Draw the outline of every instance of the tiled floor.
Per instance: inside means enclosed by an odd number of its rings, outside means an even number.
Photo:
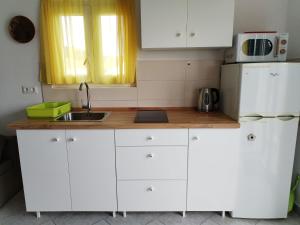
[[[0,225],[201,225],[276,225],[300,225],[300,217],[293,213],[287,220],[248,220],[234,219],[227,217],[224,219],[217,213],[187,213],[187,218],[182,218],[180,214],[176,213],[128,213],[126,219],[119,215],[114,219],[109,213],[42,213],[42,217],[40,219],[36,219],[35,214],[25,212],[25,207],[23,193],[19,193],[19,194],[4,206],[5,207],[0,208]]]

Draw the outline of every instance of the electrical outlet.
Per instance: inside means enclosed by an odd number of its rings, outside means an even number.
[[[38,94],[38,88],[35,86],[32,87],[22,86],[22,92],[24,95],[33,94]]]

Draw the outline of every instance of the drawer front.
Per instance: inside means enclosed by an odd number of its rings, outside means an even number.
[[[182,146],[164,147],[150,147],[117,147],[117,171],[118,179],[187,179],[187,147]]]
[[[186,211],[186,181],[178,181],[174,180],[164,181],[155,181],[118,181],[118,210],[121,211]]]
[[[116,145],[119,146],[174,146],[178,145],[179,146],[188,146],[188,129],[123,129],[121,130],[116,130]]]
[[[190,149],[192,149],[205,150],[213,147],[214,148],[220,148],[225,150],[228,149],[236,148],[238,141],[240,129],[190,129],[189,132],[189,145]]]

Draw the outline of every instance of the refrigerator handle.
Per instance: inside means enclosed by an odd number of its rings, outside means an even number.
[[[257,116],[253,117],[242,117],[240,120],[240,122],[253,122],[262,120],[265,118],[262,116]]]
[[[284,121],[290,121],[297,118],[298,117],[296,117],[292,115],[288,115],[284,116],[281,116],[275,117],[279,120]]]

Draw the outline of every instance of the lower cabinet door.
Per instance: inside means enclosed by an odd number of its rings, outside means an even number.
[[[190,129],[189,135],[189,156],[188,179],[188,188],[187,211],[232,211],[234,207],[234,195],[236,186],[237,170],[237,166],[239,129]]]
[[[18,130],[17,133],[21,166],[26,205],[27,211],[71,211],[71,205],[69,179],[68,164],[65,136],[65,130]]]
[[[117,211],[116,186],[115,159],[114,130],[67,130],[66,133],[68,154],[69,158],[69,165],[72,205],[72,211]]]
[[[118,210],[121,211],[186,211],[186,180],[179,180],[150,180],[148,181],[118,181]]]

